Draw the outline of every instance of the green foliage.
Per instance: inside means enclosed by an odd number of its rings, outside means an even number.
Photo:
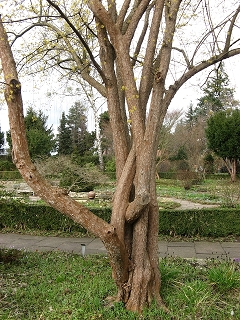
[[[116,162],[114,157],[106,161],[105,168],[106,171],[109,172],[116,172]]]
[[[57,148],[58,154],[63,155],[69,155],[73,152],[73,148],[71,134],[71,129],[69,128],[67,118],[64,112],[63,111],[60,121],[60,125],[58,128],[57,143],[58,147]]]
[[[240,131],[240,110],[236,109],[234,110],[230,110],[225,111],[221,111],[216,113],[209,118],[207,122],[206,135],[208,141],[208,145],[210,149],[216,153],[216,155],[224,159],[228,158],[229,159],[240,159],[240,147],[239,143]]]
[[[85,153],[85,155],[83,156],[78,155],[80,154],[74,153],[73,153],[71,158],[73,163],[79,165],[81,167],[83,167],[85,165],[95,166],[99,165],[99,159],[98,155],[94,155],[90,153],[91,154]]]
[[[8,228],[18,230],[39,230],[48,231],[71,232],[77,232],[86,233],[86,230],[78,224],[73,222],[73,220],[65,216],[51,207],[46,205],[36,205],[25,204],[18,201],[0,201],[0,226],[3,228]],[[103,219],[109,222],[110,220],[111,208],[91,208],[92,212]]]
[[[206,117],[212,112],[216,112],[223,111],[230,107],[231,108],[235,106],[238,102],[234,100],[234,89],[228,87],[229,85],[229,80],[228,76],[224,70],[223,64],[221,63],[218,68],[214,69],[214,76],[208,80],[204,89],[203,88],[204,95],[199,100],[197,108],[195,110],[196,117],[202,116]]]
[[[212,154],[211,153],[207,153],[204,157],[204,166],[205,172],[206,174],[213,173],[214,173],[214,158]]]
[[[234,265],[230,265],[226,263],[223,263],[219,265],[216,264],[213,268],[209,270],[208,275],[208,277],[212,284],[214,288],[214,289],[226,294],[231,290],[236,289],[240,289],[240,273],[236,272],[236,266]]]
[[[240,209],[213,208],[209,209],[203,208],[205,209],[174,210],[160,210],[159,214],[160,227],[159,233],[169,235],[176,236],[174,235],[190,237],[194,236],[209,237],[217,238],[215,237],[225,237],[231,235],[240,235]]]
[[[11,171],[16,170],[16,168],[12,161],[6,160],[1,161],[0,159],[0,171]]]
[[[28,145],[30,155],[32,159],[40,157],[50,156],[50,153],[55,150],[55,141],[53,132],[51,127],[47,129],[47,118],[41,110],[37,112],[31,107],[27,109],[27,113],[24,119],[26,128],[26,134]],[[7,141],[11,149],[12,147],[12,143],[10,134],[10,130],[7,134]]]
[[[116,179],[116,164],[115,159],[113,156],[112,158],[108,159],[105,164],[105,171],[108,176],[112,179]]]
[[[22,177],[19,171],[0,171],[0,179],[3,180],[11,180],[22,179]]]
[[[180,146],[176,154],[176,155],[171,156],[171,157],[168,159],[172,161],[181,160],[187,160],[188,158],[186,151],[184,146]]]
[[[197,119],[196,113],[193,106],[193,103],[191,102],[188,108],[188,110],[185,115],[185,116],[184,125],[185,123],[188,127],[192,128],[196,123]]]
[[[27,114],[25,118],[25,122],[27,138],[29,150],[31,158],[35,158],[41,156],[49,156],[51,152],[55,150],[55,144],[54,135],[51,128],[47,128],[47,118],[40,109],[38,113],[33,110],[33,108],[29,108],[27,111]]]
[[[4,132],[1,131],[1,126],[0,129],[0,154],[3,150],[4,142]]]
[[[91,133],[87,131],[87,111],[85,106],[81,102],[77,101],[69,110],[69,114],[65,115],[64,111],[60,120],[60,125],[58,128],[57,142],[58,144],[58,155],[69,155],[74,154],[75,157],[84,156],[88,153],[92,155],[94,150],[95,132],[91,132]]]

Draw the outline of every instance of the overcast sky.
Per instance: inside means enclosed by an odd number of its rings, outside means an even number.
[[[63,111],[67,114],[69,109],[75,102],[84,98],[80,96],[68,96],[53,94],[49,95],[49,93],[54,92],[57,84],[50,79],[49,83],[43,83],[46,85],[36,86],[36,79],[32,78],[28,83],[22,82],[23,91],[24,109],[26,110],[28,106],[33,106],[37,110],[41,109],[44,114],[48,116],[48,125],[53,127],[55,133],[57,132],[57,128],[59,125],[59,120]],[[208,69],[189,80],[179,91],[174,98],[170,106],[169,110],[178,110],[182,109],[186,112],[191,102],[192,102],[195,107],[197,103],[197,99],[201,97],[202,93],[200,86],[204,84],[207,75],[210,69]],[[225,68],[230,80],[230,87],[235,88],[235,99],[240,100],[240,83],[239,78],[240,64],[240,60],[238,56],[225,60]],[[1,106],[0,115],[0,121],[1,131],[5,132],[5,131],[9,130],[9,124],[8,122],[7,107],[5,103]],[[94,130],[94,121],[92,112],[89,110],[89,118],[88,122],[89,130]],[[106,106],[101,106],[100,112],[106,111]],[[102,100],[98,102],[102,105]]]

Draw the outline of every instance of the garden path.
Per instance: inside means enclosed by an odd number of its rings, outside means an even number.
[[[186,200],[170,197],[161,197],[161,202],[175,202],[180,204],[181,205],[174,210],[178,210],[194,209],[211,208],[217,207],[220,205],[208,204],[204,204],[192,202],[188,200]]]

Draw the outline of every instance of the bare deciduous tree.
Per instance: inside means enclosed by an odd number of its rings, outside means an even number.
[[[24,35],[35,27],[41,27],[49,37],[54,47],[49,47],[47,41],[38,44],[41,50],[35,51],[35,55],[45,52],[45,62],[48,67],[62,66],[75,71],[75,77],[81,77],[107,98],[108,107],[113,135],[116,163],[117,184],[113,202],[111,224],[106,223],[83,206],[64,194],[61,189],[50,186],[40,175],[30,160],[26,140],[23,119],[21,88],[15,64],[2,23],[0,30],[0,53],[6,85],[5,97],[8,104],[15,164],[28,184],[48,203],[80,224],[101,239],[105,245],[109,255],[113,277],[118,290],[116,301],[123,301],[127,309],[139,312],[154,299],[160,306],[164,306],[160,293],[161,279],[158,266],[158,209],[155,184],[155,164],[160,130],[164,117],[173,97],[185,82],[199,72],[220,61],[240,53],[239,40],[235,35],[240,7],[237,1],[224,2],[216,1],[211,9],[208,1],[160,0],[108,1],[92,0],[75,2],[74,6],[67,5],[72,1],[60,3],[50,0],[32,1],[28,11],[34,19],[26,15],[25,23],[33,21],[20,35]],[[219,12],[225,4],[226,15],[221,20]],[[196,32],[197,23],[202,22],[206,24]],[[94,48],[88,43],[94,39],[97,43]],[[89,22],[94,17],[95,27]],[[204,10],[206,14],[203,19]]]

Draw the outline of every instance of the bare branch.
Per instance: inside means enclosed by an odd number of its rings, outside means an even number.
[[[192,68],[192,66],[187,56],[186,52],[182,49],[176,47],[172,47],[173,50],[176,50],[182,53],[185,61],[187,65],[187,68],[190,69]]]
[[[86,50],[93,64],[99,73],[105,83],[106,79],[104,73],[103,73],[101,68],[97,62],[96,61],[92,53],[92,52],[87,43],[84,39],[81,34],[71,22],[68,18],[63,12],[58,5],[56,5],[53,1],[49,0],[47,0],[48,3],[58,11],[60,15],[67,23],[75,33],[80,40],[82,44]]]
[[[234,56],[240,54],[240,48],[238,48],[227,52],[223,52],[218,55],[210,57],[207,61],[203,61],[199,64],[195,66],[194,66],[185,73],[177,80],[176,80],[174,84],[170,86],[166,93],[166,94],[164,99],[166,104],[169,101],[171,101],[175,94],[182,86],[188,80],[201,71],[208,68],[210,66],[222,61],[226,59]]]
[[[131,0],[125,0],[121,8],[119,15],[117,19],[117,24],[120,30],[122,30],[124,20],[126,15],[129,8],[129,6],[131,2]]]
[[[150,29],[149,35],[146,52],[144,60],[143,68],[141,77],[140,90],[139,89],[140,95],[140,100],[142,105],[146,106],[146,102],[150,96],[146,93],[150,93],[150,90],[152,74],[152,73],[148,71],[152,68],[152,64],[156,50],[157,43],[156,39],[159,33],[162,14],[164,6],[164,2],[161,0],[156,0],[154,4],[154,13],[152,19],[152,23]],[[149,87],[149,90],[146,89]],[[144,112],[145,114],[145,109]]]
[[[223,48],[223,52],[227,52],[228,49],[229,51],[230,45],[230,44],[233,28],[235,24],[235,22],[240,11],[240,6],[239,6],[236,11],[235,14],[234,14],[229,27],[227,34],[227,36],[224,49]],[[239,39],[238,40],[239,42]]]

